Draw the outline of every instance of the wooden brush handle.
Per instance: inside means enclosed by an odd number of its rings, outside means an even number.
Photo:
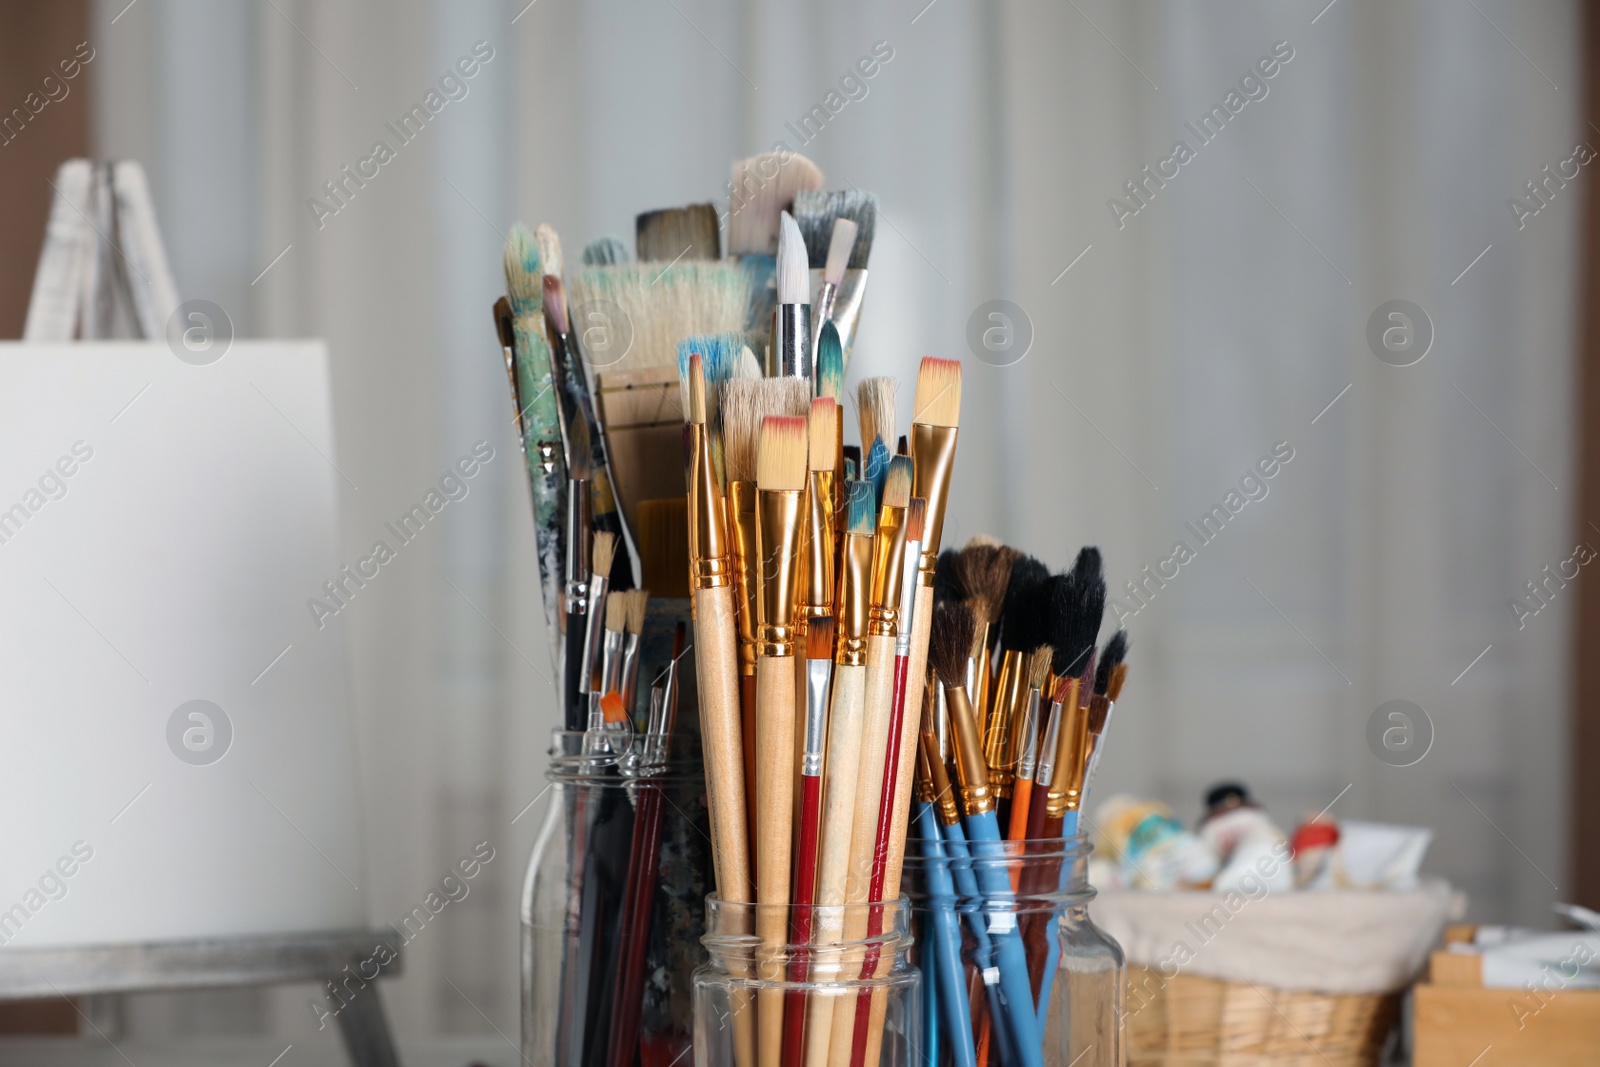
[[[838,906],[844,904],[851,849],[856,785],[860,764],[865,687],[865,667],[845,665],[835,667],[829,718],[818,863],[817,904],[821,907],[815,929],[815,940],[819,946],[837,945],[843,937],[843,912]],[[815,996],[808,1007],[806,1067],[827,1067],[835,997]],[[812,973],[818,981],[841,980],[851,962],[823,949],[813,959]]]
[[[731,587],[701,589],[694,592],[697,676],[703,746],[718,895],[725,901],[741,902],[750,901],[750,872],[747,842],[746,802],[736,628]]]
[[[781,1067],[784,1000],[780,983],[784,977],[781,955],[788,931],[795,774],[794,726],[795,696],[793,657],[761,657],[757,664],[756,729],[757,733],[756,812],[758,862],[755,893],[757,903],[756,932],[762,943],[757,965],[757,978],[771,984],[758,991],[758,1062],[761,1067]]]

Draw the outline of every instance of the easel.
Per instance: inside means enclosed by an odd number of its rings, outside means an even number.
[[[401,971],[400,946],[394,931],[342,930],[327,932],[60,947],[7,948],[0,952],[0,999],[28,999],[155,991],[208,989],[312,981],[322,984],[328,1014],[337,1020],[351,1061],[359,1067],[400,1067],[375,980]],[[58,171],[54,184],[56,191],[29,308],[24,340],[44,343],[132,336],[150,340],[162,339],[179,304],[142,169],[137,163],[93,164],[86,160],[69,160]]]

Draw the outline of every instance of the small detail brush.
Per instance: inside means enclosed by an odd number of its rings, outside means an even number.
[[[581,663],[580,691],[587,699],[588,708],[584,741],[584,755],[594,755],[609,751],[600,700],[608,690],[605,674],[607,657],[604,653],[607,613],[614,608],[608,600],[609,575],[617,542],[614,534],[597,530],[593,535],[592,559],[586,595],[588,608]],[[616,640],[619,658],[623,615],[621,601],[615,603],[613,616],[617,625]]]
[[[851,223],[853,229],[846,259],[837,269],[825,267],[818,271],[819,305],[821,301],[820,289],[833,277],[834,292],[830,295],[828,311],[817,308],[814,317],[818,327],[826,319],[834,321],[840,334],[843,360],[848,364],[859,325],[867,276],[867,266],[874,239],[877,199],[874,194],[853,189],[828,191],[804,191],[796,194],[792,211],[805,236],[809,259],[814,263],[828,263],[840,224]]]
[[[822,324],[832,324],[834,304],[856,237],[857,226],[854,221],[844,218],[836,218],[827,248],[820,289],[814,300],[814,322],[820,328]],[[837,338],[837,325],[834,332]]]

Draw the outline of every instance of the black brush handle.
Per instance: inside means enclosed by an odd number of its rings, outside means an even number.
[[[580,691],[583,671],[584,649],[587,626],[587,615],[570,612],[566,615],[565,656],[562,674],[563,686],[564,728],[570,731],[582,731],[587,728],[588,718],[587,695]]]

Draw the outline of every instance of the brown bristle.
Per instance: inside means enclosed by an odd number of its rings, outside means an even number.
[[[706,398],[706,385],[703,362],[700,354],[696,353],[690,356],[688,404],[687,416],[690,423],[703,426],[708,420]]]
[[[925,531],[927,501],[922,497],[912,497],[908,507],[906,523],[907,532],[906,536],[908,541],[922,542]]]
[[[946,427],[959,426],[961,391],[961,364],[957,361],[929,357],[922,359],[919,371],[914,406],[913,423]]]
[[[776,416],[806,418],[809,414],[811,399],[808,384],[805,379],[790,377],[760,379],[756,393],[763,417]]]
[[[724,385],[721,406],[723,422],[724,453],[726,476],[730,482],[750,482],[755,480],[757,450],[761,421],[758,393],[762,379],[733,379]]]
[[[622,633],[625,628],[626,607],[625,603],[626,593],[615,591],[608,593],[605,599],[603,626],[605,630],[616,633]]]
[[[965,685],[966,664],[974,638],[975,628],[970,608],[963,604],[947,601],[936,603],[931,627],[929,661],[944,686],[952,688]]]
[[[639,588],[623,592],[625,613],[624,628],[627,633],[635,635],[642,635],[650,594],[649,588]]]
[[[611,571],[615,553],[617,534],[604,531],[598,531],[594,533],[592,548],[592,573],[598,575],[609,575]]]
[[[1032,652],[1028,665],[1029,687],[1043,690],[1048,680],[1054,650],[1049,645],[1044,645]]]
[[[663,597],[690,597],[687,499],[682,496],[641,501],[636,511],[635,540],[639,550],[641,586]]]
[[[815,616],[808,619],[807,644],[807,658],[813,660],[831,659],[834,651],[835,620],[833,616]]]
[[[757,458],[757,474],[756,481],[758,489],[772,491],[796,491],[804,489],[807,457],[806,422],[805,418],[784,416],[768,416],[762,421]]]
[[[1089,731],[1093,734],[1098,735],[1104,732],[1109,714],[1109,702],[1105,697],[1096,696],[1090,701],[1087,723]]]
[[[834,470],[838,455],[838,404],[832,397],[818,397],[811,402],[808,418],[808,466],[810,470]]]
[[[708,203],[641,213],[636,216],[636,256],[641,261],[714,260],[720,259],[719,222],[716,206]]]
[[[998,620],[1003,607],[1005,594],[1015,562],[1022,554],[1017,550],[1001,544],[977,544],[973,539],[957,556],[955,562],[955,578],[969,600],[974,602],[982,621],[992,625]]]
[[[1108,687],[1107,696],[1112,702],[1117,700],[1125,683],[1128,671],[1128,663],[1117,664],[1112,672]]]
[[[894,395],[896,383],[894,378],[886,376],[866,378],[859,383],[857,393],[858,415],[863,456],[870,452],[874,439],[882,438],[886,449],[893,447],[895,439],[895,416]]]

